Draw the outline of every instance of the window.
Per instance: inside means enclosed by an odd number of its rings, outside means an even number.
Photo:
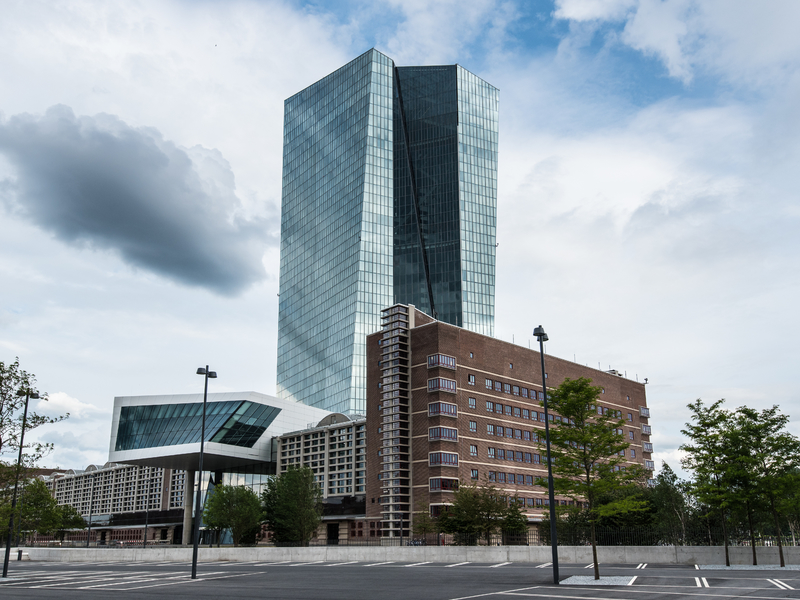
[[[502,382],[494,380],[494,387],[495,391],[502,391]]]
[[[487,378],[486,380],[485,378],[485,387],[490,390],[492,389],[493,385],[492,380]]]
[[[477,422],[473,421],[469,421],[469,431],[472,432],[477,432]]]
[[[469,355],[470,358],[474,358],[474,356],[473,352],[470,352]]]
[[[500,460],[505,460],[505,450],[503,449],[497,449],[497,458]]]
[[[646,435],[650,435],[651,433],[651,426],[649,425],[642,425],[642,434]]]
[[[627,419],[630,423],[631,422],[633,421],[633,417],[632,413],[627,413]]]
[[[542,413],[538,413],[539,421],[541,422],[545,422],[545,413],[541,412]]]
[[[503,386],[504,389],[502,390],[506,393],[511,393],[511,386],[509,383],[505,383]]]
[[[526,441],[531,441],[531,432],[527,430],[526,430],[524,431],[523,432],[523,439]]]
[[[442,391],[452,393],[456,393],[456,381],[443,378],[439,377],[439,378],[428,379],[428,391],[431,392]]]
[[[540,464],[541,462],[541,458],[540,454],[533,453],[533,460],[534,464]]]
[[[522,409],[522,418],[527,420],[530,419],[530,411],[527,409]]]
[[[517,439],[522,439],[522,431],[519,429],[515,429],[514,432],[514,437]]]
[[[492,471],[491,470],[488,474],[489,481],[496,481],[496,472]]]
[[[512,416],[512,408],[510,405],[506,405],[505,408],[505,415],[510,416]]]
[[[456,359],[453,357],[441,354],[428,355],[428,368],[441,367],[452,369],[456,369]]]
[[[498,403],[497,403],[493,406],[495,406],[495,412],[501,414],[503,413],[503,405]]]
[[[429,403],[429,416],[435,416],[439,415],[448,416],[457,416],[457,406],[453,404],[442,402]]]
[[[470,445],[470,456],[475,457],[479,456],[478,455],[478,449],[476,445]]]
[[[468,377],[468,384],[474,386],[475,384],[475,376],[471,374],[469,374]]]
[[[521,417],[521,409],[518,407],[514,407],[513,412],[515,417]]]
[[[431,478],[429,481],[429,487],[430,491],[453,491],[458,489],[458,480],[449,478]]]
[[[499,472],[498,475],[498,481],[504,483],[505,483],[506,478],[506,474],[502,472]]]
[[[468,400],[469,408],[474,409],[476,408],[476,399],[474,398],[469,398]]]
[[[479,477],[478,470],[476,469],[472,469],[471,472],[471,480],[473,481],[477,481]]]
[[[524,387],[522,387],[521,390],[521,396],[525,398],[528,398],[528,389]]]
[[[511,473],[510,472],[507,476],[508,480],[508,483],[516,483],[516,479],[515,474]]]
[[[646,452],[651,452],[653,451],[653,447],[652,443],[646,442],[644,442],[643,445],[643,451]]]
[[[429,429],[429,441],[441,440],[450,441],[457,441],[457,429],[453,428],[443,427],[433,427]]]
[[[506,427],[505,431],[506,433],[506,437],[509,438],[513,438],[514,434],[514,432],[513,428],[507,427]]]
[[[654,470],[654,461],[650,460],[645,460],[645,468],[649,470]]]
[[[532,454],[528,452],[524,453],[524,461],[527,463],[531,463],[532,461]]]
[[[636,451],[635,449],[631,449],[630,451],[631,455],[631,458],[636,458]]]
[[[503,437],[505,434],[505,428],[502,426],[497,426],[496,429],[496,435]]]
[[[518,462],[522,462],[523,460],[523,453],[521,452],[515,452],[515,461]]]
[[[493,412],[494,410],[494,403],[490,401],[487,401],[486,404],[486,408],[488,412]]]
[[[490,448],[492,447],[488,448],[488,457],[491,458],[496,458],[496,452],[495,448]]]
[[[635,439],[633,431],[629,431],[629,438],[630,440],[634,440]]]
[[[441,465],[446,466],[458,466],[458,455],[454,453],[442,452],[433,452],[429,454],[429,466],[437,466]]]
[[[520,393],[520,389],[519,386],[514,386],[513,385],[512,390],[513,395],[517,395],[517,397]]]
[[[495,426],[492,424],[487,424],[487,434],[490,435],[495,435]]]

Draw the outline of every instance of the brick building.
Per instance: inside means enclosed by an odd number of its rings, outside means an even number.
[[[505,494],[523,499],[529,522],[540,521],[548,510],[546,461],[544,456],[544,417],[539,352],[435,320],[411,306],[397,305],[382,311],[382,330],[367,337],[367,514],[371,536],[399,536],[401,524],[406,537],[410,533],[414,511],[429,509],[434,516],[452,500],[452,494],[459,482],[489,481]],[[604,372],[548,355],[545,359],[548,386],[556,387],[566,378],[587,377],[603,390],[598,402],[598,410],[619,412],[624,420],[623,434],[630,443],[626,459],[652,469],[649,417],[644,384],[627,379],[615,371]],[[571,500],[557,497],[556,502],[567,504]]]

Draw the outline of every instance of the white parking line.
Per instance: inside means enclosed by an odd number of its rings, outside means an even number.
[[[696,587],[703,587],[701,583],[700,578],[696,577],[695,577]]]
[[[494,565],[492,565],[488,568],[496,568],[504,566],[509,564],[513,564],[510,562],[505,562]]]
[[[311,561],[288,565],[293,567],[310,565],[315,564],[323,563],[326,561],[320,560],[316,561]]]
[[[431,561],[427,561],[425,562],[421,562],[412,564],[404,565],[404,567],[412,567],[419,566],[427,564],[430,564]]]
[[[710,588],[710,586],[707,581],[706,578],[702,577],[703,578],[700,578],[706,588]]]
[[[696,570],[700,570],[699,567],[699,566],[700,565],[696,564],[694,565]]]
[[[367,567],[379,566],[381,565],[392,564],[396,561],[388,561],[386,562],[374,563],[366,565],[364,566]]]
[[[768,581],[777,587],[781,589],[793,590],[796,589],[783,582],[779,580],[767,579],[767,581]]]
[[[470,564],[469,560],[468,562],[464,562],[447,565],[445,565],[445,568],[455,567],[465,565]]]
[[[583,568],[587,569],[592,568],[594,567],[594,563],[591,563],[587,565]]]
[[[548,567],[552,565],[552,562],[549,562],[542,564],[535,567],[536,568],[544,568]]]
[[[336,563],[325,565],[331,567],[335,566],[339,566],[352,564],[356,564],[359,562],[357,561],[348,561],[350,562],[346,562]]]
[[[638,576],[633,576],[631,580],[628,582],[627,586],[629,586],[633,585]]]

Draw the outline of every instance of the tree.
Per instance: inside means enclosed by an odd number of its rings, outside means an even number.
[[[21,369],[18,358],[12,363],[4,363],[0,361],[0,456],[8,453],[17,454],[19,447],[19,442],[22,425],[23,410],[25,402],[25,396],[20,396],[17,392],[28,390],[35,391],[35,376]],[[53,418],[40,415],[29,407],[25,426],[26,432],[44,424],[57,422],[67,418],[68,414]],[[53,446],[48,444],[35,443],[28,446],[34,451],[28,453],[29,462],[34,463]],[[43,393],[40,399],[45,400],[47,395]]]
[[[520,536],[528,532],[528,522],[523,510],[523,501],[516,496],[508,500],[509,501],[501,522],[501,529],[504,535],[505,540],[505,544],[509,544],[509,536]]]
[[[412,530],[415,535],[426,536],[429,534],[438,532],[438,525],[436,520],[430,515],[430,511],[424,503],[419,503],[413,517],[413,528]]]
[[[216,487],[207,500],[203,517],[206,524],[209,528],[219,530],[230,529],[234,545],[237,548],[245,535],[260,523],[262,512],[262,507],[257,495],[250,488],[241,486],[220,485]]]
[[[22,531],[38,533],[42,535],[49,535],[60,527],[60,512],[56,501],[44,482],[38,479],[34,479],[28,483],[24,489],[19,505]]]
[[[267,489],[262,492],[262,501],[264,505],[264,517],[276,543],[290,543],[307,545],[320,525],[322,513],[321,502],[321,491],[310,468],[291,465],[288,470],[272,478],[267,485]]]
[[[669,532],[669,542],[673,544],[686,543],[687,537],[686,529],[691,515],[691,507],[687,498],[688,494],[688,482],[680,480],[667,463],[663,461],[661,470],[655,479],[655,484],[651,491],[650,500],[655,512],[655,522]]]
[[[795,470],[800,464],[800,440],[785,430],[789,417],[780,413],[777,405],[759,412],[747,407],[740,407],[735,414],[735,424],[742,441],[742,451],[740,455],[740,464],[749,488],[765,499],[774,522],[776,533],[781,567],[785,566],[779,514],[778,510],[781,500],[791,493]]]
[[[491,536],[500,526],[507,510],[507,500],[502,497],[497,489],[487,482],[480,484],[471,481],[470,485],[460,485],[453,495],[453,504],[446,509],[439,518],[439,524],[441,531],[457,535],[469,543],[476,543],[478,537],[483,536],[488,546]]]
[[[692,413],[691,420],[681,432],[689,438],[689,442],[678,447],[685,453],[682,463],[683,467],[694,472],[693,491],[701,502],[707,504],[719,513],[723,532],[726,566],[730,566],[729,547],[729,540],[726,519],[726,512],[733,500],[731,489],[731,479],[732,473],[729,469],[733,452],[730,437],[730,413],[720,407],[725,401],[721,399],[707,407],[700,398],[687,406]]]
[[[572,380],[567,378],[555,389],[547,392],[549,409],[561,416],[555,419],[550,430],[551,455],[553,459],[554,487],[557,493],[568,496],[578,502],[584,502],[589,523],[594,566],[595,580],[600,578],[597,556],[596,527],[599,519],[646,509],[648,504],[630,495],[619,496],[601,505],[596,500],[603,495],[610,496],[613,491],[622,486],[636,485],[644,477],[641,469],[625,465],[624,451],[630,446],[618,431],[625,423],[616,411],[598,408],[596,404],[602,389],[591,385],[591,380],[584,378]]]
[[[58,539],[62,542],[68,530],[85,529],[87,525],[86,522],[79,512],[72,505],[66,504],[56,506],[57,520],[57,524],[55,528]]]

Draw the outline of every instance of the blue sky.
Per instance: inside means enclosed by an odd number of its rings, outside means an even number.
[[[550,334],[548,353],[648,379],[656,458],[677,467],[687,404],[697,398],[762,407],[775,403],[797,418],[800,390],[797,380],[800,284],[798,253],[800,126],[800,39],[795,32],[800,6],[794,2],[659,0],[561,0],[557,2],[384,0],[379,2],[52,2],[6,1],[0,35],[0,361],[19,359],[52,395],[47,410],[72,412],[69,422],[36,432],[57,447],[49,462],[74,469],[106,460],[111,404],[115,395],[198,391],[197,366],[209,364],[219,372],[216,389],[275,392],[282,100],[374,46],[400,64],[461,64],[501,89],[498,207],[497,337],[525,345],[540,322]]]

